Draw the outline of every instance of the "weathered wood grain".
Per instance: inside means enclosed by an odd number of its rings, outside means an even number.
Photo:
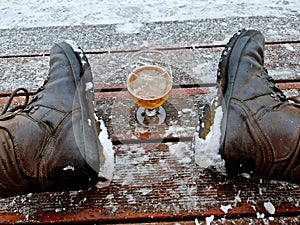
[[[300,48],[298,30],[291,31],[298,18],[275,19],[272,24],[276,22],[281,29],[268,28],[261,18],[253,18],[249,21],[225,20],[220,26],[226,27],[226,31],[222,31],[213,37],[210,33],[199,35],[204,39],[191,42],[195,36],[188,40],[183,39],[189,35],[181,32],[182,36],[172,39],[171,43],[180,40],[176,45],[169,44],[162,36],[155,37],[159,29],[154,32],[149,30],[148,44],[152,39],[154,47],[162,47],[164,52],[169,56],[173,70],[174,88],[170,97],[164,106],[168,114],[167,120],[163,125],[146,129],[137,124],[134,114],[136,106],[130,99],[126,90],[127,62],[132,50],[136,50],[141,43],[142,38],[137,35],[125,35],[122,43],[112,43],[114,39],[120,39],[121,34],[112,35],[105,46],[97,46],[97,40],[89,40],[86,45],[95,80],[96,112],[106,123],[114,145],[116,155],[115,166],[115,174],[111,185],[102,189],[92,187],[88,190],[42,193],[37,193],[0,199],[0,223],[13,224],[46,224],[55,223],[120,224],[129,223],[134,224],[143,223],[148,225],[155,224],[195,224],[195,218],[201,223],[205,223],[206,218],[214,214],[214,224],[283,224],[298,224],[300,217],[300,186],[292,183],[264,180],[244,175],[233,177],[217,171],[213,168],[203,169],[198,167],[194,161],[193,136],[196,131],[202,104],[210,102],[214,95],[215,74],[222,48],[218,43],[224,44],[223,40],[227,39],[229,31],[237,26],[230,27],[232,23],[243,24],[252,24],[260,21],[259,25],[266,29],[268,40],[275,41],[290,40],[283,43],[271,43],[266,46],[266,58],[265,63],[270,75],[274,77],[280,87],[289,95],[299,95],[300,87],[300,71],[299,58]],[[7,100],[7,96],[14,89],[22,86],[28,88],[32,95],[47,75],[49,59],[47,47],[52,37],[34,42],[19,42],[15,49],[8,50],[12,42],[8,42],[3,48],[6,52],[0,54],[0,111]],[[180,28],[199,32],[208,23],[197,23],[191,21]],[[269,214],[263,204],[267,202],[271,202],[276,210],[274,215]],[[145,26],[155,28],[160,27],[167,30],[171,23],[158,23]],[[223,206],[231,205],[232,209],[226,213],[220,209]],[[27,56],[28,53],[42,53],[46,56]],[[23,99],[19,96],[13,104],[19,104]],[[21,37],[30,31],[23,29],[23,34],[14,38]],[[42,29],[30,30],[33,35]],[[101,32],[95,27],[88,27],[94,31]],[[7,34],[17,32],[12,30],[3,32]],[[111,33],[115,33],[114,27],[110,27]],[[208,27],[213,27],[213,23]]]
[[[48,27],[24,28],[2,29],[0,39],[1,48],[0,55],[11,55],[28,53],[39,54],[43,54],[48,51],[52,44],[66,39],[75,41],[87,51],[100,51],[104,52],[111,51],[127,51],[139,49],[143,47],[158,48],[168,48],[217,44],[225,44],[234,33],[243,28],[253,28],[261,31],[265,36],[267,42],[275,42],[299,41],[300,33],[299,23],[300,19],[300,15],[283,16],[278,15],[273,16],[243,17],[244,16],[198,20],[176,21],[169,21],[149,23],[141,23],[139,27],[132,32],[122,32],[122,27],[128,24],[87,25]]]
[[[33,194],[8,198],[0,200],[0,220],[11,224],[15,222],[46,223],[57,222],[76,222],[83,221],[108,223],[125,221],[130,222],[173,221],[194,218],[204,219],[212,215],[218,218],[226,218],[237,219],[241,217],[256,217],[257,213],[264,213],[266,218],[273,216],[282,216],[299,215],[300,189],[299,185],[276,181],[267,181],[254,178],[236,177],[230,177],[211,169],[202,169],[195,165],[193,158],[193,150],[190,142],[180,142],[176,143],[146,143],[123,145],[116,146],[116,162],[115,175],[112,183],[109,187],[98,190],[94,188],[85,191]],[[264,202],[271,202],[276,210],[276,215],[270,215],[263,206]],[[232,209],[225,213],[220,209],[221,205],[231,205]]]
[[[223,48],[216,47],[210,48],[164,50],[169,58],[173,73],[174,84],[190,84],[215,83],[216,72],[221,52]],[[15,89],[19,87],[24,87],[31,90],[35,90],[42,85],[44,78],[47,76],[49,67],[49,55],[42,57],[24,57],[0,58],[0,66],[1,70],[0,83],[0,92],[7,92]],[[94,76],[95,86],[100,87],[111,87],[126,85],[126,78],[128,74],[128,60],[132,53],[104,53],[102,54],[88,54],[88,56]],[[300,79],[300,64],[299,60],[300,48],[300,44],[276,44],[276,45],[266,45],[265,63],[270,75],[276,79]]]

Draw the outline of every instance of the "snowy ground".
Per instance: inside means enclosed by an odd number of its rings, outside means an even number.
[[[254,0],[250,1],[246,0],[145,0],[141,1],[133,0],[66,0],[62,1],[58,0],[1,0],[0,7],[0,29],[16,27],[62,26],[60,25],[97,24],[132,23],[163,21],[173,21],[193,19],[220,18],[235,16],[281,16],[298,15],[300,12],[300,0]]]

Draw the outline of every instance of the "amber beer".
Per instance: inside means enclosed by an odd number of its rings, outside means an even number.
[[[156,108],[162,105],[168,98],[170,94],[172,87],[172,80],[170,74],[164,69],[157,66],[149,65],[147,66],[143,66],[136,69],[129,75],[127,82],[128,91],[135,102],[140,106],[145,108],[152,109]]]

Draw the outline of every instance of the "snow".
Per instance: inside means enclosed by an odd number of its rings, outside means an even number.
[[[241,194],[241,190],[240,189],[234,199],[234,207],[236,207],[237,203],[243,202],[242,201],[240,195]]]
[[[88,125],[91,126],[92,126],[92,122],[89,118],[88,120]]]
[[[222,204],[220,208],[226,215],[228,212],[228,210],[232,209],[232,207],[230,204],[225,206],[223,205]]]
[[[75,170],[74,166],[71,166],[69,165],[63,168],[64,171],[69,170],[75,171],[73,170]]]
[[[220,154],[219,155],[219,150],[221,134],[221,122],[223,115],[222,107],[220,105],[216,110],[214,121],[213,125],[211,126],[210,131],[206,137],[206,139],[203,139],[198,137],[198,133],[196,133],[194,137],[195,139],[194,147],[195,151],[195,163],[202,168],[214,167],[221,172],[225,172],[225,163]],[[202,124],[199,126],[203,126]]]
[[[252,16],[280,16],[297,15],[300,11],[300,0],[256,0],[252,1],[238,0],[225,1],[221,0],[209,0],[205,1],[193,0],[146,0],[142,1],[124,0],[88,0],[84,1],[74,0],[59,1],[55,0],[2,0],[0,6],[0,29],[8,28],[75,25],[90,24],[94,25],[103,24],[118,24],[115,29],[119,33],[138,33],[145,22],[199,19],[232,17],[233,16],[243,17]],[[124,166],[130,160],[132,167],[129,166],[127,171],[119,172],[118,178],[123,180],[122,185],[137,185],[140,181],[135,176],[136,170],[147,175],[154,171],[161,171],[160,175],[154,178],[155,182],[173,179],[169,171],[176,173],[173,163],[165,159],[160,159],[159,165],[149,165],[150,156],[145,153],[143,148],[139,148],[130,155],[130,151],[118,162]],[[201,139],[195,134],[195,159],[198,165],[203,168],[217,165],[220,170],[224,169],[224,163],[218,153],[218,142],[208,141],[221,135],[218,130],[222,116],[222,110],[218,107],[215,124],[206,140]],[[112,179],[114,168],[114,152],[104,121],[101,120],[101,132],[98,138],[103,146],[106,162],[101,168],[99,175],[108,178],[107,186]],[[187,143],[177,143],[169,146],[169,153],[181,164],[190,164],[193,156]],[[166,136],[180,136],[187,131],[178,125],[169,126]],[[186,181],[177,180],[178,188],[171,193],[172,198],[178,193],[185,193]],[[114,203],[114,194],[108,194],[107,199],[113,214],[119,206]],[[265,202],[264,207],[271,214],[275,214],[275,208],[271,202]],[[194,68],[194,74],[212,65],[205,62]],[[190,202],[195,201],[198,184],[191,188]],[[151,188],[144,187],[138,191],[142,196],[147,195],[153,191]],[[178,114],[182,115],[195,113],[191,108],[184,108]],[[240,190],[234,198],[235,205],[242,201],[240,197]],[[221,206],[221,210],[226,214],[232,205]],[[136,200],[133,195],[128,194],[128,202],[133,204]],[[206,224],[210,224],[215,219],[213,215],[206,218]],[[287,44],[283,46],[290,51],[295,51],[292,45]],[[93,85],[86,83],[86,91],[92,90]],[[68,41],[77,52],[77,44]],[[257,218],[264,218],[263,214],[258,213]],[[127,152],[128,148],[124,145],[122,151]],[[134,158],[134,153],[142,155]],[[73,169],[69,165],[63,169]],[[103,187],[103,183],[98,183],[99,187]],[[280,75],[281,71],[273,71]],[[194,126],[188,131],[193,132]],[[194,223],[199,224],[196,218]],[[143,44],[147,46],[147,40]],[[286,70],[281,73],[286,73]]]
[[[269,213],[273,215],[275,212],[276,211],[274,205],[270,202],[265,202],[264,205],[264,207],[268,212]]]
[[[107,129],[103,120],[99,120],[95,114],[95,119],[99,121],[100,121],[100,127],[101,131],[99,135],[99,139],[101,144],[103,148],[103,152],[105,160],[105,161],[101,166],[99,173],[99,177],[103,177],[107,180],[103,182],[98,182],[96,185],[97,188],[101,188],[105,187],[109,185],[113,177],[114,171],[114,151],[112,143],[109,137]]]
[[[87,82],[86,85],[85,91],[88,91],[93,89],[93,83],[91,82]]]
[[[176,144],[170,144],[169,146],[169,150],[171,154],[172,155],[176,157],[180,163],[185,164],[187,164],[191,162],[192,158],[192,154],[193,154],[191,150],[189,145],[188,144],[183,142],[180,142]]]
[[[206,225],[210,225],[211,223],[214,219],[214,215],[209,216],[211,217],[206,217]]]
[[[229,1],[219,0],[209,0],[205,1],[191,0],[146,0],[142,1],[124,0],[88,0],[84,1],[78,0],[68,0],[64,1],[54,0],[2,0],[0,6],[1,13],[0,16],[0,28],[27,27],[54,26],[76,25],[89,24],[121,24],[119,28],[119,32],[135,32],[139,29],[140,23],[146,22],[167,21],[230,17],[235,16],[272,16],[276,15],[280,16],[297,15],[300,11],[300,1],[296,0],[255,0],[251,1],[241,0],[233,0]]]
[[[256,212],[258,213],[256,213],[257,219],[264,219],[265,218],[265,214],[263,213]]]
[[[79,55],[81,62],[82,66],[83,66],[87,63],[85,58],[84,55],[83,51],[78,45],[75,41],[71,40],[65,40],[65,42],[69,44],[72,48],[74,52],[79,53],[78,55]],[[90,88],[90,83],[93,84],[90,82],[89,81],[86,85],[86,91],[91,90],[92,88],[91,86]]]

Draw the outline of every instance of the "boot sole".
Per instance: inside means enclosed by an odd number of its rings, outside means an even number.
[[[223,113],[224,113],[221,126],[222,133],[220,150],[220,154],[223,155],[224,149],[224,141],[226,136],[227,120],[227,110],[229,105],[230,97],[232,94],[236,77],[236,72],[238,68],[239,63],[238,63],[241,55],[245,46],[253,36],[255,36],[258,32],[254,30],[247,30],[243,29],[235,34],[233,36],[226,45],[226,46],[222,53],[219,63],[217,75],[217,82],[219,86],[221,96],[219,99],[219,104],[222,105]],[[229,64],[232,62],[235,65],[229,69]]]
[[[81,135],[83,140],[83,144],[80,150],[82,155],[86,161],[87,164],[98,174],[100,170],[100,162],[103,156],[101,151],[102,147],[98,138],[97,131],[96,123],[95,123],[94,108],[93,104],[94,100],[93,77],[90,65],[84,53],[76,43],[63,42],[58,44],[64,51],[66,56],[69,60],[69,62],[79,62],[75,64],[70,63],[72,71],[73,77],[77,91],[78,98],[81,109],[82,132],[78,135]],[[95,155],[96,150],[98,156],[96,159]]]
[[[213,125],[215,116],[215,111],[218,106],[220,106],[223,99],[224,90],[226,89],[228,79],[227,78],[227,68],[229,57],[231,53],[233,47],[238,39],[242,33],[246,32],[246,30],[241,30],[233,35],[228,42],[222,52],[221,55],[219,62],[217,73],[217,81],[218,89],[217,94],[218,98],[216,98],[211,106],[209,104],[205,104],[202,110],[202,114],[199,122],[200,126],[199,133],[199,137],[205,139],[210,130],[210,127]]]

